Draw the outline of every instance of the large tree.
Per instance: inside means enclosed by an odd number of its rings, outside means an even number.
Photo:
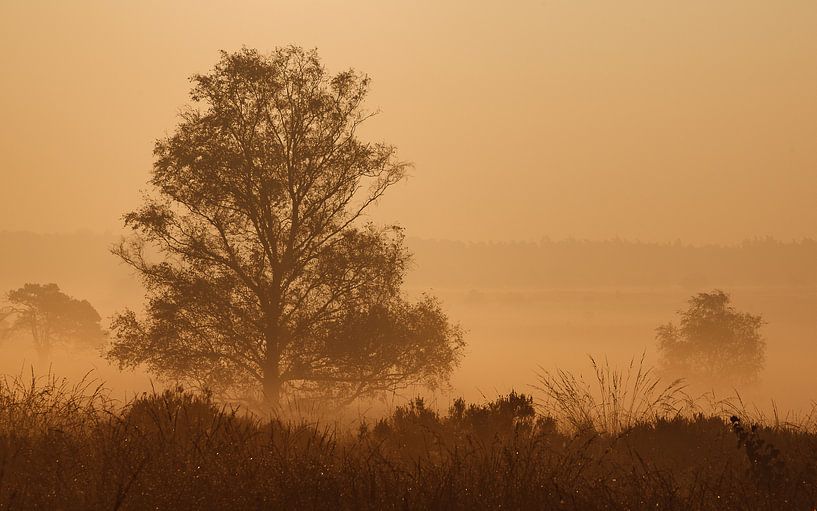
[[[756,380],[764,364],[765,341],[759,329],[765,323],[761,316],[738,311],[731,304],[730,295],[720,290],[707,293],[699,293],[690,298],[688,308],[680,313],[680,321],[677,326],[670,322],[657,328],[657,339],[662,368],[674,376],[687,377],[709,384],[719,382],[729,384],[749,383]]]
[[[8,293],[7,298],[9,305],[0,310],[0,320],[11,319],[11,324],[4,330],[6,335],[21,330],[29,333],[35,349],[40,359],[44,361],[48,359],[54,346],[59,343],[68,343],[78,347],[101,347],[107,334],[100,325],[101,317],[88,301],[76,299],[66,294],[54,283],[42,285],[29,283]]]
[[[116,335],[109,356],[124,366],[146,365],[156,373],[221,391],[246,393],[261,390],[267,403],[276,404],[283,390],[346,399],[415,384],[437,385],[447,380],[464,347],[460,328],[450,322],[434,298],[426,296],[412,303],[400,291],[409,258],[400,227],[378,227],[362,221],[366,210],[405,175],[407,164],[397,159],[393,146],[362,141],[356,131],[370,115],[363,107],[370,79],[351,70],[332,75],[326,71],[315,52],[287,46],[266,56],[249,49],[223,54],[210,73],[192,77],[192,105],[184,111],[174,133],[156,143],[151,186],[141,208],[125,216],[125,223],[136,232],[113,251],[139,272],[148,291],[144,315],[125,310],[112,322]]]

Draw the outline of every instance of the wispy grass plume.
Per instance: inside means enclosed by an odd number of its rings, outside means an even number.
[[[684,392],[684,381],[679,379],[666,384],[653,373],[653,368],[645,366],[645,353],[638,359],[632,358],[624,370],[611,366],[607,358],[600,364],[593,355],[589,356],[593,374],[592,379],[588,381],[582,376],[558,368],[553,372],[543,370],[538,375],[539,383],[534,387],[545,395],[545,399],[538,404],[546,413],[555,417],[570,429],[577,431],[589,431],[617,435],[637,425],[681,413],[689,404],[689,399]]]

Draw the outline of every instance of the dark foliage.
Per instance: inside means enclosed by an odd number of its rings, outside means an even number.
[[[15,331],[24,331],[29,333],[35,348],[41,359],[47,359],[55,345],[61,343],[69,343],[75,346],[99,348],[104,343],[107,333],[101,328],[101,316],[87,300],[79,300],[67,295],[54,283],[44,285],[28,283],[22,287],[9,292],[7,298],[9,305],[0,309],[0,328],[4,319],[11,323],[2,334],[7,335]]]
[[[150,191],[141,208],[124,216],[135,235],[113,251],[136,270],[148,291],[144,318],[129,310],[118,315],[112,324],[116,335],[109,357],[126,367],[143,364],[157,374],[238,398],[262,395],[267,404],[277,405],[282,392],[342,401],[417,384],[435,386],[444,383],[460,358],[463,341],[459,327],[450,322],[435,299],[427,296],[412,303],[400,291],[409,258],[399,226],[377,227],[364,221],[368,208],[404,177],[408,164],[398,160],[393,146],[360,140],[357,129],[371,116],[362,106],[370,85],[367,77],[350,70],[330,75],[314,52],[287,46],[266,56],[249,49],[224,54],[210,73],[192,77],[191,105],[171,136],[157,142]],[[160,253],[157,262],[146,257],[146,246]]]
[[[750,383],[756,380],[764,364],[765,342],[760,330],[764,322],[761,316],[738,311],[732,306],[730,296],[722,291],[716,290],[710,293],[699,293],[691,298],[687,309],[679,313],[681,318],[679,326],[669,323],[657,328],[657,339],[663,369],[673,375],[711,383],[716,381],[734,384]]]
[[[585,433],[575,436],[558,432],[551,418],[535,416],[529,397],[513,393],[481,406],[457,401],[446,415],[439,415],[418,398],[370,428],[364,426],[355,434],[317,425],[261,420],[216,403],[209,396],[190,394],[179,389],[141,397],[118,412],[104,407],[91,414],[90,403],[55,391],[14,393],[3,387],[0,415],[0,509],[311,509],[320,510],[367,509],[626,509],[637,510],[812,509],[817,501],[817,478],[814,467],[817,438],[813,434],[778,428],[746,428],[735,418],[731,426],[716,416],[675,417],[637,425],[617,435]],[[37,415],[27,422],[19,420],[28,409]]]

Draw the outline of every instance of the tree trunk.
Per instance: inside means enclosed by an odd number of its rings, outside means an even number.
[[[279,404],[282,385],[280,370],[280,347],[282,343],[282,337],[283,331],[281,327],[274,325],[267,328],[266,335],[266,348],[265,361],[263,369],[263,391],[265,404],[272,407],[277,407]]]
[[[50,348],[48,345],[36,345],[35,350],[37,354],[38,360],[38,370],[43,373],[47,371],[51,357]]]
[[[281,384],[279,368],[277,361],[273,363],[268,359],[267,364],[264,370],[263,379],[263,391],[265,404],[273,407],[277,407],[280,401]]]
[[[43,328],[38,328],[36,323],[32,325],[31,330],[33,342],[38,359],[39,371],[44,373],[50,360],[51,350],[51,343],[47,333]]]

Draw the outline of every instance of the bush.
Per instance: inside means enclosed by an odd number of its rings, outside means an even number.
[[[444,416],[417,398],[369,428],[363,424],[357,433],[311,424],[264,420],[214,402],[213,397],[177,389],[144,395],[124,406],[115,407],[101,395],[91,399],[68,393],[28,386],[0,386],[0,416],[7,422],[22,416],[21,428],[0,428],[0,509],[336,509],[502,509],[811,509],[817,501],[817,478],[814,467],[817,434],[783,427],[744,426],[739,420],[730,426],[719,417],[671,415],[640,421],[619,434],[559,432],[553,418],[537,414],[530,396],[514,392],[478,406],[457,399]],[[35,404],[30,415],[22,413],[21,403]]]

